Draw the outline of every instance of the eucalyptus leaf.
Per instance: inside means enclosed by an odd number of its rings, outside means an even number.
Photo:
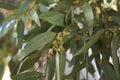
[[[79,50],[78,50],[74,56],[76,56],[82,54],[88,50],[91,46],[95,44],[104,32],[104,29],[100,29],[102,30],[99,30],[96,34],[92,36],[90,40]]]
[[[62,54],[60,54],[59,56],[60,62],[59,60],[60,65],[59,63],[60,67],[60,79],[62,79],[64,74],[66,63],[66,54],[64,53]]]
[[[112,56],[114,67],[115,72],[117,79],[118,80],[120,79],[120,68],[118,59],[117,52],[119,41],[119,37],[115,32],[113,38],[113,39],[111,43],[111,46]]]
[[[13,80],[35,80],[39,79],[42,75],[41,73],[33,71],[34,72],[27,72],[13,76],[12,79]]]
[[[33,21],[39,26],[41,26],[39,18],[37,13],[36,10],[32,9],[30,12],[30,16]]]
[[[5,3],[1,2],[0,3],[0,8],[9,9],[7,10],[12,10],[17,9],[17,7],[10,4]]]
[[[47,7],[48,6],[43,5],[45,4],[39,3],[38,6],[39,6],[39,10],[42,12],[44,12],[49,11]]]
[[[18,11],[24,12],[22,11],[25,11],[30,8],[30,4],[34,1],[32,0],[24,0],[22,4],[20,6],[19,4]]]
[[[54,56],[49,56],[47,63],[49,63],[47,65],[46,76],[45,80],[52,80],[54,75],[55,69],[54,71],[55,65],[55,60]]]
[[[18,39],[18,44],[21,49],[22,47],[23,40],[24,30],[24,22],[21,20],[20,20],[17,25],[17,30],[16,28]]]
[[[115,73],[111,64],[110,63],[108,64],[102,65],[103,71],[104,76],[103,74],[103,80],[116,80],[115,75]]]
[[[59,66],[60,62],[60,58],[58,57],[60,57],[58,52],[56,52],[56,71],[57,75],[56,73],[57,77],[57,80],[61,80],[60,77],[60,64]]]
[[[29,41],[28,42],[27,44],[21,52],[22,53],[17,54],[14,58],[14,60],[21,60],[28,56],[29,54],[36,50],[40,50],[39,51],[43,49],[48,43],[52,42],[55,37],[56,33],[50,32],[44,32],[46,33],[42,33],[36,36]]]
[[[49,12],[45,12],[40,15],[39,18],[49,22],[50,23],[54,25],[63,26],[64,26],[64,17],[65,15],[59,12],[55,11],[47,11]]]
[[[91,5],[87,3],[84,3],[83,8],[84,14],[88,27],[88,29],[91,36],[93,32],[94,22],[94,15]]]
[[[12,58],[9,62],[9,68],[11,73],[11,77],[12,76],[16,75],[19,69],[20,64],[21,63],[17,61],[13,61]]]
[[[0,61],[0,80],[2,80],[2,79],[4,72],[4,65],[3,61]]]

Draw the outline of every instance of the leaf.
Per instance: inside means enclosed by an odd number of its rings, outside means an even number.
[[[56,70],[57,80],[61,80],[60,77],[60,64],[59,66],[60,63],[59,58],[59,54],[60,53],[56,52]]]
[[[17,30],[18,43],[19,47],[22,48],[23,39],[24,31],[24,22],[21,20],[20,20],[17,25],[17,27],[16,32]]]
[[[39,79],[42,75],[41,73],[33,71],[34,72],[27,72],[13,76],[12,79],[13,80],[35,80]]]
[[[4,66],[5,68],[3,61],[0,61],[0,80],[2,80],[2,79],[4,72]]]
[[[64,26],[64,14],[60,13],[56,11],[48,11],[50,12],[45,12],[40,15],[39,18],[49,22],[50,23],[54,25],[63,26]]]
[[[39,26],[41,26],[39,18],[37,13],[33,8],[30,12],[30,16],[33,21]]]
[[[7,27],[8,23],[9,22],[5,21],[2,23],[2,28],[0,34],[0,38],[2,38],[6,32]]]
[[[14,27],[16,22],[14,21],[9,21],[11,22],[4,21],[2,24],[2,28],[0,34],[0,38],[1,38],[10,30]],[[9,24],[8,25],[8,23],[9,23]]]
[[[21,65],[20,72],[24,71],[35,65],[34,65],[39,59],[41,57],[38,54],[36,54],[38,56],[34,58],[29,58],[25,62],[23,62],[23,64]],[[34,56],[35,54],[31,56]],[[36,52],[37,53],[37,52]]]
[[[39,52],[40,51],[36,51],[32,53],[31,54],[23,63],[21,66],[20,71],[21,72],[26,70],[33,66],[34,66],[34,64],[41,58],[39,57],[46,56],[44,55],[48,52],[49,48],[51,45],[49,45],[47,46]]]
[[[52,80],[54,75],[55,69],[54,71],[55,67],[55,60],[54,56],[49,56],[47,63],[47,67],[46,76],[45,80]]]
[[[22,4],[18,7],[18,11],[22,12],[25,11],[30,8],[30,4],[34,1],[32,0],[24,0]]]
[[[39,3],[38,6],[39,6],[39,10],[42,12],[46,12],[50,10],[47,9],[47,6],[46,6],[41,3]]]
[[[56,33],[50,32],[44,32],[46,33],[42,33],[36,36],[29,41],[28,42],[24,49],[20,52],[22,53],[17,54],[14,58],[14,60],[21,60],[28,56],[29,54],[36,50],[40,50],[39,51],[43,49],[48,43],[52,42],[55,37]]]
[[[69,10],[73,3],[73,0],[61,0],[57,5],[55,8],[55,10],[60,11],[62,12],[67,11]],[[67,5],[66,6],[66,4],[67,4]]]
[[[119,63],[118,59],[117,52],[119,41],[119,37],[115,32],[113,38],[113,39],[111,43],[111,47],[112,55],[113,62],[114,66],[113,64],[115,72],[117,79],[118,80],[120,80],[120,70]]]
[[[16,75],[18,71],[20,64],[21,63],[17,61],[13,61],[12,58],[9,63],[9,67],[11,74],[11,76]]]
[[[28,41],[37,35],[41,33],[46,32],[49,28],[51,24],[45,22],[40,24],[43,26],[39,27],[36,27],[28,32],[28,34],[24,36],[24,39]],[[44,25],[45,24],[47,25]]]
[[[12,10],[17,9],[17,7],[6,3],[0,2],[0,8],[9,9],[7,10]]]
[[[59,63],[60,67],[60,79],[62,79],[64,74],[65,67],[66,63],[66,54],[64,53],[62,54],[59,55],[60,62],[59,60],[60,65]]]
[[[104,33],[104,29],[100,29],[102,30],[99,30],[96,34],[92,36],[90,40],[79,50],[78,50],[74,56],[80,55],[85,52],[93,45],[97,42],[100,37],[101,37],[102,33]]]
[[[102,65],[103,71],[104,76],[103,74],[103,80],[116,80],[115,75],[115,73],[111,64],[110,63],[108,64]]]
[[[94,20],[94,15],[91,5],[87,3],[84,3],[83,8],[84,14],[87,24],[89,28],[88,29],[91,36],[93,32]]]

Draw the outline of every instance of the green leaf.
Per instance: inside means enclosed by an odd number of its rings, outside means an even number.
[[[39,26],[41,26],[39,18],[37,13],[33,8],[30,12],[30,16],[33,21]]]
[[[2,28],[0,34],[0,38],[2,38],[6,32],[8,22],[6,21],[5,20],[2,24]]]
[[[73,4],[73,0],[61,0],[57,5],[55,8],[55,10],[63,12],[68,11]],[[67,4],[67,5],[66,6],[66,4]]]
[[[9,9],[7,10],[12,10],[17,9],[17,7],[9,4],[0,2],[0,8]]]
[[[0,63],[0,80],[2,80],[2,79],[4,72],[4,64],[1,60]]]
[[[32,0],[24,0],[22,4],[20,6],[19,4],[18,11],[22,12],[25,11],[30,8],[30,4],[34,1]]]
[[[50,11],[46,8],[48,7],[46,6],[41,3],[39,3],[38,6],[39,6],[39,10],[42,12]]]
[[[16,75],[18,71],[20,64],[20,62],[11,60],[10,59],[9,66],[11,74],[11,76]]]
[[[41,17],[39,18],[49,22],[50,23],[54,25],[63,26],[64,26],[64,14],[60,13],[56,11],[48,11],[50,12],[46,12],[42,13],[39,17]]]
[[[0,34],[0,40],[3,36],[4,37],[5,34],[14,27],[16,22],[15,21],[11,22],[13,21],[10,22],[4,21],[2,24],[2,28]],[[9,23],[9,26],[8,24]]]
[[[88,29],[91,36],[93,32],[94,20],[94,15],[91,5],[87,3],[84,3],[83,8],[84,14],[87,24],[89,28]]]
[[[17,30],[18,43],[19,47],[22,48],[23,39],[24,31],[24,22],[21,20],[20,20],[17,25],[17,27],[16,32]]]
[[[35,63],[39,60],[40,56],[39,57],[40,54],[36,52],[37,53],[33,53],[35,54],[31,56],[33,56],[37,55],[37,57],[33,58],[30,57],[24,62],[23,63],[21,66],[20,71],[21,72],[26,70],[33,66],[34,66]]]
[[[81,54],[87,51],[91,46],[95,44],[104,32],[104,29],[100,29],[102,30],[99,30],[96,34],[92,36],[90,40],[79,50],[78,50],[74,56],[80,55]]]
[[[42,26],[40,27],[36,27],[29,31],[27,35],[24,36],[24,39],[28,41],[29,40],[36,36],[37,35],[41,33],[45,32],[50,28],[51,24],[50,23],[42,22],[41,23]],[[47,25],[44,25],[45,24]]]
[[[62,79],[64,74],[65,67],[66,63],[66,54],[64,53],[59,55],[60,62],[59,66],[60,64],[60,79]]]
[[[115,75],[115,73],[111,64],[110,63],[108,64],[102,65],[103,71],[104,76],[103,74],[103,80],[116,80]]]
[[[115,32],[113,38],[113,39],[111,43],[111,47],[112,55],[113,62],[114,66],[113,64],[115,72],[117,79],[118,80],[120,80],[120,70],[119,63],[118,59],[117,52],[119,41],[119,37]]]
[[[35,80],[39,79],[42,75],[41,73],[33,71],[34,72],[27,72],[13,76],[12,79],[13,80]]]
[[[55,67],[55,60],[54,56],[49,56],[47,63],[47,67],[46,76],[45,80],[52,80],[54,75],[55,69],[54,71]]]
[[[42,33],[36,36],[29,41],[28,42],[27,44],[21,52],[22,53],[17,54],[14,58],[14,60],[21,60],[28,56],[28,55],[34,51],[38,50],[42,50],[48,43],[52,42],[55,37],[56,33],[50,32],[44,32],[46,33]]]
[[[57,80],[61,80],[60,77],[60,64],[59,66],[60,63],[59,58],[59,54],[60,53],[56,52],[56,70]]]

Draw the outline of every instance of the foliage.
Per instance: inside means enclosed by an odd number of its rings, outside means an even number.
[[[9,4],[4,3],[0,2],[0,8],[6,9],[11,11],[13,13],[9,16],[5,14],[5,19],[2,23],[2,26],[0,34],[0,73],[0,79],[1,79],[4,71],[4,67],[7,57],[12,57],[8,64],[10,69],[11,75],[12,80],[39,80],[37,79],[44,80],[80,80],[80,71],[84,68],[86,68],[86,77],[85,79],[89,80],[88,72],[89,73],[94,76],[96,70],[91,63],[94,58],[101,80],[120,80],[120,64],[119,57],[117,54],[120,45],[120,1],[118,0],[22,0],[16,6]],[[69,74],[65,74],[65,68],[67,62],[70,66],[74,66],[72,70]],[[73,56],[72,60],[68,61],[66,53],[70,48],[70,52]],[[92,55],[89,55],[89,50],[91,50]],[[113,60],[110,63],[110,57]],[[16,44],[17,41],[17,46]]]

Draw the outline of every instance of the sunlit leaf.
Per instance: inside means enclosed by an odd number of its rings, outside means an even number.
[[[60,77],[60,67],[59,63],[60,65],[59,57],[60,57],[58,52],[56,52],[56,71],[57,75],[56,73],[57,77],[57,80],[61,80]]]
[[[39,3],[39,9],[41,12],[45,12],[49,10],[48,9],[47,6],[43,5],[44,4]]]
[[[39,18],[37,13],[33,8],[30,12],[30,16],[33,21],[39,26],[41,26]]]
[[[86,2],[83,6],[84,15],[88,26],[89,28],[88,29],[91,36],[93,32],[94,22],[94,15],[91,5],[87,3]]]

